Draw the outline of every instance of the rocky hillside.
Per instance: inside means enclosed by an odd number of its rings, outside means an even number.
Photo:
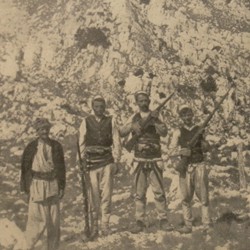
[[[226,78],[228,72],[237,83],[238,92],[232,103],[231,99],[225,112],[229,114],[235,107],[235,99],[242,105],[246,105],[245,95],[249,93],[249,46],[250,42],[249,27],[249,2],[244,0],[184,1],[145,0],[63,1],[1,0],[1,10],[0,37],[1,45],[0,54],[1,106],[2,128],[7,128],[11,130],[13,126],[18,126],[18,132],[22,133],[33,118],[41,113],[68,127],[75,124],[72,115],[79,114],[79,104],[87,101],[90,96],[98,91],[104,94],[109,101],[109,105],[115,113],[122,109],[125,117],[133,106],[130,94],[147,82],[151,75],[153,101],[157,102],[178,85],[183,89],[183,94],[170,104],[172,116],[177,103],[189,101],[199,111],[201,105],[206,113],[206,107],[217,89],[217,96],[221,95],[228,86]]]
[[[44,116],[50,119],[54,125],[51,132],[52,136],[61,141],[64,147],[68,169],[69,188],[66,195],[70,199],[63,205],[70,210],[64,210],[63,239],[66,250],[70,246],[81,250],[81,245],[78,240],[81,229],[81,190],[78,185],[76,192],[72,187],[77,180],[77,170],[75,166],[75,137],[82,117],[88,113],[91,96],[97,93],[103,94],[107,100],[109,113],[116,116],[120,125],[135,108],[133,93],[137,90],[151,85],[152,108],[154,107],[173,91],[177,91],[175,96],[162,111],[170,131],[169,137],[163,141],[165,153],[163,158],[168,159],[167,148],[172,131],[179,123],[176,111],[179,104],[188,103],[195,109],[197,121],[202,121],[213,108],[220,98],[230,87],[232,81],[236,85],[211,122],[207,130],[207,139],[216,145],[210,154],[212,202],[219,209],[212,212],[215,221],[231,206],[234,213],[249,213],[249,192],[239,196],[239,181],[237,167],[237,145],[242,142],[246,165],[249,173],[250,91],[249,69],[250,63],[250,5],[249,0],[75,0],[0,0],[0,132],[1,196],[10,198],[1,198],[0,217],[9,219],[23,230],[27,213],[24,197],[20,198],[20,194],[13,191],[18,190],[19,161],[24,147],[36,134],[31,125],[37,116]],[[169,235],[151,232],[150,237],[143,235],[136,240],[126,231],[130,226],[133,210],[130,194],[129,156],[124,150],[123,159],[124,171],[118,176],[115,203],[116,210],[113,224],[114,230],[122,230],[109,239],[100,240],[97,245],[89,243],[88,248],[97,249],[104,244],[107,250],[110,244],[115,248],[117,241],[121,249],[136,248],[149,246],[153,249],[164,249],[169,243],[172,249],[191,249],[204,243],[198,230],[195,237],[186,239],[175,234]],[[206,238],[211,250],[218,246],[228,249],[245,249],[249,226],[244,224],[231,231],[235,237],[232,239],[226,225],[224,229],[228,232],[217,238],[216,231],[212,238]],[[166,171],[166,191],[170,191],[169,202],[174,225],[179,222],[173,215],[180,212],[176,181],[177,176],[171,168]],[[149,214],[149,225],[155,213]],[[12,248],[15,240],[5,246]],[[3,225],[14,226],[6,220]],[[130,211],[125,216],[123,211]],[[73,214],[71,207],[75,204]],[[184,248],[186,240],[188,247]],[[120,228],[122,222],[124,227]]]

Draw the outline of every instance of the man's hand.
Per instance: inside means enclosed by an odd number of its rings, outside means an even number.
[[[159,111],[157,110],[153,110],[155,111],[151,111],[151,117],[156,118],[160,117],[159,116]]]
[[[59,190],[59,196],[58,194],[59,199],[62,199],[64,195],[64,190],[62,189]]]
[[[167,135],[168,131],[168,130],[165,124],[161,123],[155,123],[154,126],[155,124],[156,131],[160,136],[165,137]]]
[[[202,149],[204,153],[207,153],[209,150],[210,146],[208,142],[206,141],[202,141]]]
[[[112,171],[113,175],[117,175],[119,171],[119,163],[112,163]]]
[[[187,148],[182,148],[181,150],[180,148],[179,154],[182,156],[186,156],[187,157],[191,156],[191,150]]]
[[[25,201],[28,205],[30,198],[30,193],[25,193]]]
[[[137,135],[141,134],[141,127],[139,123],[140,122],[135,122],[131,124],[133,125],[131,127],[132,131],[134,131]]]

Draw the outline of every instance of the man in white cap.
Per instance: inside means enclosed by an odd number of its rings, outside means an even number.
[[[46,249],[51,250],[57,249],[59,245],[60,233],[60,218],[59,203],[64,195],[65,183],[65,168],[63,148],[59,142],[51,139],[49,136],[51,125],[47,119],[43,118],[37,118],[34,125],[38,135],[38,138],[28,144],[23,153],[21,167],[21,190],[27,194],[29,199],[29,205],[28,218],[25,235],[26,237],[28,249],[34,249],[34,247],[45,231],[47,231],[47,241],[44,245]]]
[[[182,199],[182,206],[184,221],[185,225],[177,231],[184,234],[191,233],[192,231],[192,223],[193,219],[191,211],[191,203],[193,196],[194,192],[195,192],[202,205],[201,212],[202,210],[202,222],[204,226],[204,231],[210,230],[211,226],[211,222],[209,214],[209,207],[208,184],[208,173],[204,161],[204,151],[207,151],[209,145],[204,139],[203,133],[200,135],[194,147],[190,148],[188,146],[189,141],[191,140],[200,127],[193,122],[194,115],[192,110],[193,109],[186,105],[181,105],[178,111],[181,119],[184,125],[175,131],[174,131],[172,139],[170,145],[170,149],[172,149],[173,153],[171,158],[175,161],[182,157],[188,157],[187,166],[184,166],[185,170],[181,169],[176,170],[180,172],[179,179],[179,186]]]
[[[92,240],[99,235],[99,230],[98,224],[100,217],[101,219],[101,235],[106,237],[110,232],[109,225],[109,221],[111,213],[111,200],[113,188],[113,180],[117,170],[117,164],[119,163],[121,155],[121,145],[119,133],[115,120],[113,117],[105,115],[106,104],[105,99],[99,95],[92,98],[92,108],[95,114],[90,115],[83,119],[79,131],[79,143],[81,155],[86,161],[91,184],[91,209],[93,220],[93,228],[90,236]],[[99,212],[101,206],[101,216],[100,216]]]
[[[160,222],[160,229],[168,231],[174,230],[168,221],[167,214],[166,198],[163,183],[163,172],[164,168],[161,153],[160,137],[165,137],[168,131],[157,111],[152,111],[149,109],[150,99],[148,93],[144,91],[140,91],[135,94],[136,105],[137,104],[139,108],[139,112],[131,116],[128,120],[125,125],[120,128],[120,134],[125,137],[130,134],[135,135],[139,135],[139,139],[134,147],[134,156],[133,169],[135,184],[135,204],[136,210],[135,214],[136,220],[136,226],[130,231],[133,233],[140,233],[146,228],[145,221],[146,199],[146,195],[148,183],[150,183],[154,194],[155,202]],[[150,114],[153,118],[146,128],[144,128],[142,132],[141,122],[146,119]]]

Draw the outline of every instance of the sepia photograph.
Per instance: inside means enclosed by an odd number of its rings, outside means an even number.
[[[249,250],[250,243],[250,0],[0,0],[0,250],[197,250]]]

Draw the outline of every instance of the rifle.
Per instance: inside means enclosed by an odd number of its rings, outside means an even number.
[[[191,148],[194,147],[197,142],[197,140],[199,137],[201,135],[208,124],[213,117],[216,112],[219,108],[220,106],[226,98],[233,87],[231,87],[225,94],[217,104],[214,109],[207,117],[200,128],[198,130],[189,142],[187,147]],[[176,167],[175,169],[183,176],[185,176],[186,170],[189,163],[189,157],[187,156],[182,156],[180,161]]]
[[[137,142],[140,137],[145,133],[144,131],[145,129],[148,125],[154,118],[149,114],[147,118],[145,119],[141,125],[141,131],[143,131],[139,134],[136,134],[132,136],[132,138],[128,141],[127,142],[124,147],[125,147],[128,152],[131,152],[134,146]],[[174,91],[170,96],[163,101],[155,110],[156,111],[160,111],[160,110],[172,97],[175,93]]]
[[[82,189],[83,199],[84,217],[85,224],[84,233],[87,238],[91,237],[90,236],[91,230],[90,223],[91,225],[91,220],[89,208],[89,202],[88,189],[90,184],[89,175],[88,177],[86,161],[85,159],[84,161],[81,157],[79,142],[78,137],[77,140],[77,152],[79,160],[81,172],[81,179]]]

